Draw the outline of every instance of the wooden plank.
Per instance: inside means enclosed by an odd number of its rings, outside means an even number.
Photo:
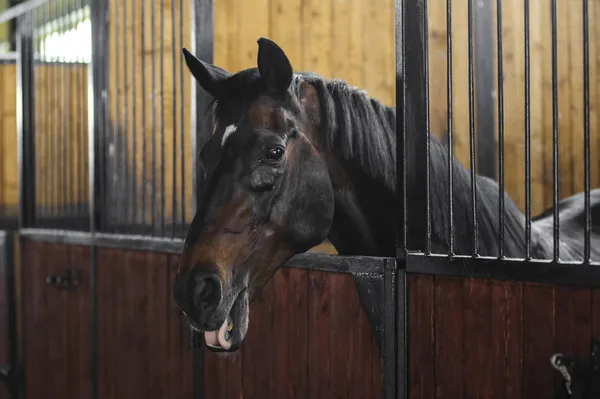
[[[591,166],[590,173],[592,187],[600,187],[600,136],[592,132],[597,132],[600,127],[599,123],[600,113],[600,30],[600,4],[597,2],[588,2],[589,32],[589,71],[590,93],[590,162]]]
[[[409,302],[409,338],[409,398],[433,398],[435,394],[435,346],[433,334],[434,312],[434,276],[421,274],[408,274]]]
[[[308,386],[309,397],[314,398],[324,398],[329,397],[329,382],[331,374],[329,362],[332,350],[328,332],[331,317],[330,313],[329,282],[327,272],[313,271],[312,269],[309,273],[309,289],[308,352],[308,363],[310,366],[308,377]]]
[[[270,0],[269,14],[270,28],[270,34],[274,41],[283,48],[294,70],[304,70],[303,62],[302,29],[301,19],[302,13],[302,0]]]
[[[463,387],[463,374],[462,355],[465,351],[462,347],[466,345],[463,341],[463,280],[459,278],[443,277],[437,277],[435,285],[435,338],[435,356],[436,396],[445,398],[462,397]]]
[[[331,28],[332,40],[331,57],[333,77],[341,78],[347,81],[351,85],[363,87],[363,70],[364,66],[363,53],[364,14],[364,4],[362,0],[350,0],[346,1],[333,1]]]
[[[352,298],[350,294],[356,296],[356,292],[349,292],[347,282],[353,283],[349,276],[335,273],[328,274],[329,286],[329,306],[330,324],[328,328],[328,332],[331,348],[329,363],[330,364],[329,395],[344,398],[349,397],[351,381],[357,377],[352,375],[352,370],[351,366],[355,361],[352,357],[356,343],[354,339],[355,331],[353,321],[351,315]],[[355,305],[355,310],[359,309]]]
[[[0,85],[1,89],[0,110],[0,129],[3,133],[0,136],[0,207],[12,208],[16,211],[19,196],[18,189],[18,174],[14,172],[18,171],[18,164],[16,106],[16,86],[14,83],[16,80],[16,65],[0,65]]]
[[[68,386],[70,398],[92,398],[91,372],[92,368],[91,357],[91,317],[90,308],[91,304],[90,279],[90,248],[83,246],[73,245],[69,247],[70,257],[68,267],[72,270],[79,270],[81,274],[81,283],[72,291],[68,292],[68,301],[67,306],[68,324],[66,330],[68,338],[68,355],[69,369]]]
[[[194,375],[193,360],[194,353],[193,349],[189,347],[189,326],[183,319],[181,311],[172,299],[172,284],[170,284],[174,279],[179,265],[180,255],[169,255],[168,278],[169,286],[169,293],[166,299],[168,303],[168,336],[167,347],[168,364],[165,365],[167,374],[169,398],[178,398],[182,399],[192,397],[194,390],[194,379],[200,377]]]
[[[25,380],[28,398],[64,397],[69,399],[69,359],[68,355],[70,342],[67,326],[68,309],[67,298],[67,291],[58,291],[46,282],[46,276],[62,274],[69,262],[68,245],[54,245],[42,243],[24,242],[23,249],[24,292],[29,293],[24,299],[24,316],[25,328],[24,332],[25,358]],[[52,369],[52,373],[47,372]]]
[[[522,398],[539,397],[552,397],[554,389],[553,383],[555,376],[555,372],[549,365],[549,360],[555,350],[554,341],[555,334],[554,323],[554,290],[552,286],[530,283],[523,283],[523,305],[522,328]]]
[[[564,2],[568,4],[568,32],[565,36],[569,38],[569,50],[570,54],[567,58],[568,64],[568,75],[570,90],[570,106],[569,110],[571,118],[571,126],[569,130],[571,134],[571,151],[569,155],[571,163],[572,173],[572,192],[562,194],[562,197],[584,191],[584,144],[583,121],[584,117],[583,90],[583,59],[582,24],[583,18],[581,1],[575,1],[572,0]]]
[[[592,292],[592,303],[591,307],[592,311],[592,336],[597,339],[600,339],[600,290],[595,288]]]
[[[302,20],[303,28],[303,60],[302,64],[305,69],[322,75],[326,77],[331,77],[333,73],[332,60],[331,53],[333,49],[332,30],[331,22],[333,9],[333,0],[305,0],[302,8],[303,16]]]
[[[491,285],[491,308],[490,312],[491,324],[491,346],[489,355],[491,359],[492,390],[494,397],[511,398],[521,398],[522,383],[521,358],[522,332],[521,328],[522,308],[522,283],[500,282],[493,281]]]
[[[569,356],[575,356],[585,362],[589,362],[589,351],[592,327],[591,300],[591,290],[587,289],[579,289],[562,286],[556,286],[554,299],[555,317],[555,353],[562,353]],[[560,376],[556,375],[555,382],[556,389],[565,382]]]
[[[573,144],[572,119],[573,121],[572,104],[573,96],[570,78],[570,58],[576,56],[572,51],[571,44],[572,39],[569,36],[569,19],[570,5],[568,1],[561,1],[557,3],[557,47],[558,53],[557,57],[558,73],[558,91],[559,101],[558,105],[559,117],[559,165],[560,169],[559,176],[559,194],[561,198],[570,195],[573,191],[574,187],[573,182],[573,173],[572,162]]]
[[[168,374],[168,348],[170,324],[168,297],[169,287],[168,256],[164,254],[102,249],[98,254],[97,284],[98,290],[98,334],[99,372],[98,377],[99,397],[127,398],[135,396],[142,396],[148,398],[162,398],[170,394],[167,380],[163,377]]]
[[[490,317],[491,307],[491,290],[486,280],[480,279],[466,279],[463,284],[463,338],[466,348],[463,357],[463,382],[464,396],[468,398],[492,397],[492,390],[491,359],[488,352],[491,345],[491,321]]]

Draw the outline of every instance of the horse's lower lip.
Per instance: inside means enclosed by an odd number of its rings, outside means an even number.
[[[240,301],[245,293],[246,289],[243,289],[238,295],[233,304],[227,316],[221,326],[215,330],[211,331],[207,331],[204,333],[205,343],[208,348],[213,351],[226,351],[235,350],[238,346],[235,341],[236,339],[236,328],[240,328],[238,323],[241,323],[239,309],[240,305]],[[237,339],[240,340],[239,333]]]

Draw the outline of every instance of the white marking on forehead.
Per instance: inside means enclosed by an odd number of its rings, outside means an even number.
[[[225,131],[222,137],[222,142],[221,140],[222,147],[224,146],[227,140],[230,136],[232,134],[237,130],[237,126],[233,124],[229,125],[225,128]]]

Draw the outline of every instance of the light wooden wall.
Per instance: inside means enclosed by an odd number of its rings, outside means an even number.
[[[0,208],[5,208],[12,213],[16,211],[18,204],[18,172],[16,121],[16,69],[15,64],[0,64]]]
[[[558,0],[558,82],[559,110],[559,192],[561,198],[584,190],[583,135],[583,78],[582,11],[581,0]],[[550,1],[530,1],[530,30],[531,182],[532,216],[538,214],[552,205],[552,89]],[[504,121],[505,133],[505,174],[506,190],[524,212],[525,209],[525,186],[524,19],[523,0],[503,0]],[[453,0],[453,107],[456,157],[469,169],[469,135],[467,32],[467,0]],[[429,0],[429,32],[431,131],[442,131],[447,127],[446,84],[446,0]],[[590,62],[591,188],[600,188],[600,135],[598,121],[600,114],[600,2],[589,1]],[[494,9],[494,24],[491,28],[494,33],[494,87],[497,94],[496,11],[494,2]],[[495,116],[497,125],[497,103],[494,101]],[[499,135],[496,128],[496,143]]]
[[[113,162],[109,180],[116,188],[113,203],[119,210],[120,198],[128,198],[131,205],[129,216],[136,211],[137,221],[150,221],[150,198],[155,197],[160,209],[161,169],[152,170],[152,135],[155,130],[155,165],[164,164],[165,217],[168,223],[173,215],[173,186],[178,196],[185,181],[185,220],[191,220],[192,190],[190,88],[194,83],[185,67],[180,75],[182,61],[181,48],[190,45],[189,0],[175,2],[176,24],[173,38],[171,20],[171,0],[127,0],[122,2],[111,2],[109,116],[112,132],[127,132],[128,158],[126,163]],[[395,103],[395,86],[394,3],[390,0],[223,0],[215,3],[215,26],[214,63],[233,72],[256,65],[257,37],[270,37],[283,47],[296,70],[310,70],[328,77],[338,77],[367,90],[370,95],[390,105]],[[581,3],[576,0],[558,0],[560,197],[583,190],[583,88]],[[537,214],[552,204],[552,131],[550,19],[549,1],[531,1],[531,147],[532,213]],[[503,4],[504,84],[505,110],[505,164],[506,190],[524,211],[525,199],[523,5],[519,0],[505,0]],[[453,95],[455,155],[467,168],[469,159],[468,120],[467,0],[453,0]],[[429,41],[431,130],[438,138],[446,129],[446,0],[429,0]],[[600,187],[600,135],[597,131],[600,114],[600,70],[600,4],[590,1],[590,103],[592,172],[592,187]],[[17,198],[14,184],[4,183],[1,198]],[[125,179],[125,170],[136,176],[137,187],[124,195],[123,187],[133,181],[132,177]],[[164,63],[161,74],[160,37],[164,38]],[[145,194],[147,207],[142,217],[141,199]],[[160,31],[160,9],[163,9],[164,33]],[[181,217],[181,202],[177,200],[176,219]],[[142,2],[144,2],[145,29],[142,33]],[[180,6],[184,11],[183,23],[178,22]],[[152,91],[152,64],[155,68],[155,85]],[[156,16],[151,20],[151,2],[155,5]],[[161,130],[164,138],[164,163],[161,148]],[[156,175],[156,192],[151,183],[153,171]],[[183,176],[179,159],[186,159]],[[180,151],[182,124],[184,151]],[[3,104],[13,94],[3,95]],[[135,30],[131,11],[135,8]],[[146,108],[146,118],[142,119],[142,107]],[[134,136],[137,148],[132,156]],[[152,21],[155,27],[154,36],[151,31]],[[146,41],[142,50],[142,35]],[[125,6],[128,14],[124,23]],[[183,29],[183,43],[179,38]]]

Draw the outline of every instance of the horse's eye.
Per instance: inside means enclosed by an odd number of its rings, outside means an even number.
[[[270,149],[265,157],[267,160],[274,161],[278,161],[283,157],[284,153],[284,149],[280,147],[277,147]]]

